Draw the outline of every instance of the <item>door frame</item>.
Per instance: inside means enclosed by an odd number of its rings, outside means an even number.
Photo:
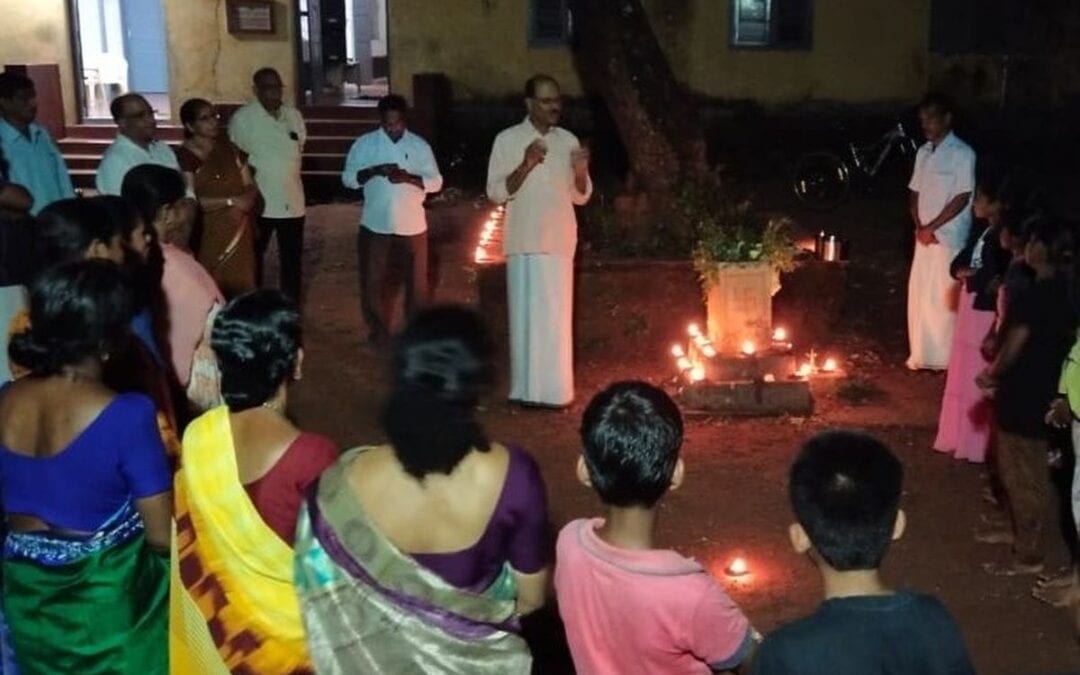
[[[318,103],[325,80],[325,72],[322,60],[321,33],[321,0],[307,0],[308,10],[302,13],[300,7],[301,0],[292,0],[292,7],[294,14],[294,51],[296,67],[296,105],[303,105],[307,103],[304,94],[306,89],[312,90],[312,103]],[[393,92],[393,85],[391,75],[391,35],[392,27],[391,16],[393,0],[384,0],[386,17],[387,67],[386,79],[388,91]],[[304,15],[308,18],[309,44],[311,52],[311,61],[306,64],[303,58],[303,44],[301,25]],[[351,33],[346,39],[353,39]],[[351,22],[351,16],[346,22]]]
[[[81,48],[81,37],[77,4],[78,0],[65,0],[70,29],[68,37],[71,56],[71,64],[73,71],[73,79],[76,108],[76,124],[86,124],[85,85]]]

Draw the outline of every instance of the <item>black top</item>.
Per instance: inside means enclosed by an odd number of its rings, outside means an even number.
[[[1051,279],[1034,281],[1025,289],[1009,297],[1001,333],[1003,341],[1012,328],[1023,326],[1028,329],[1029,335],[1016,360],[1000,377],[995,396],[995,408],[999,426],[1002,431],[1039,439],[1047,435],[1044,419],[1050,404],[1056,393],[1062,364],[1072,345],[1076,323],[1069,296],[1068,282],[1062,274]]]
[[[959,626],[941,602],[929,595],[905,592],[886,596],[859,596],[826,600],[812,615],[784,626],[768,636],[760,647],[754,662],[754,675],[867,675],[887,673],[893,675],[975,675]]]
[[[27,285],[37,269],[36,262],[36,250],[32,228],[32,222],[26,215],[18,217],[0,212],[0,287],[19,285]],[[2,152],[0,152],[0,190],[8,183],[8,165]],[[6,337],[7,327],[0,327]]]
[[[996,310],[997,286],[993,281],[1001,282],[1011,259],[1011,252],[1001,247],[997,229],[988,227],[984,221],[974,221],[966,245],[951,263],[950,274],[956,279],[961,268],[970,267],[974,252],[980,241],[982,241],[981,262],[974,274],[965,281],[965,289],[975,294],[974,309],[981,311],[992,311]]]

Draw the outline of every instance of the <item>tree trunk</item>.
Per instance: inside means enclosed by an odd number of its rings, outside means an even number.
[[[574,49],[575,60],[587,89],[600,95],[613,119],[627,153],[632,174],[628,181],[629,191],[640,195],[636,215],[645,222],[639,224],[637,236],[645,236],[656,222],[670,227],[677,221],[665,218],[681,180],[707,180],[704,134],[694,102],[675,77],[640,0],[572,0],[575,36]]]

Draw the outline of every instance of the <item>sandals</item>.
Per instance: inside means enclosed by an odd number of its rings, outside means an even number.
[[[1002,563],[997,561],[984,563],[982,566],[985,572],[993,576],[1011,577],[1018,576],[1036,575],[1043,571],[1044,567],[1044,562],[1025,563],[1018,560],[1013,560]]]
[[[1057,586],[1037,585],[1033,587],[1031,592],[1033,597],[1038,600],[1054,607],[1068,607],[1080,602],[1080,584],[1074,582],[1066,586]]]
[[[1071,586],[1078,581],[1078,572],[1074,567],[1068,566],[1058,568],[1052,573],[1040,575],[1036,581],[1036,586],[1040,588],[1063,588]]]
[[[986,529],[977,531],[974,536],[975,542],[986,544],[1014,544],[1014,536],[1010,530],[992,528],[994,529]]]

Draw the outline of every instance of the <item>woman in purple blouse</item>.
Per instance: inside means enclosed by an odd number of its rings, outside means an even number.
[[[345,664],[362,672],[529,672],[531,657],[517,631],[517,618],[543,605],[549,569],[546,497],[538,466],[526,452],[490,441],[474,415],[477,401],[493,380],[492,347],[481,317],[469,309],[446,306],[420,312],[399,338],[394,359],[395,385],[380,418],[390,444],[351,450],[323,475],[301,514],[297,529],[297,579],[309,645],[316,671],[334,672]]]

